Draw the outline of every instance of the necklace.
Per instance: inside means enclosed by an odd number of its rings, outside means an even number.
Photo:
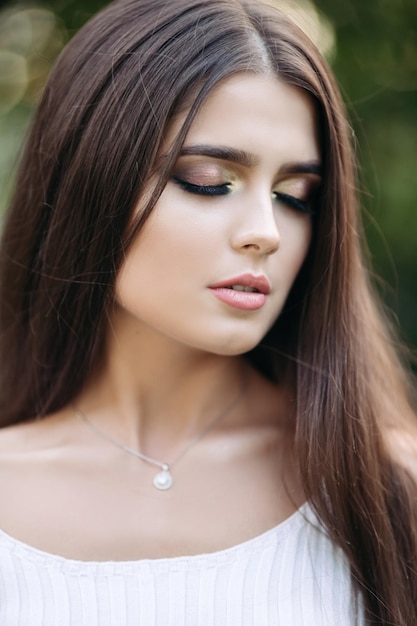
[[[226,407],[201,431],[186,446],[183,450],[168,463],[159,461],[151,457],[146,455],[135,449],[128,446],[107,434],[90,421],[86,414],[77,407],[73,407],[75,412],[90,429],[92,431],[102,439],[143,461],[159,467],[160,471],[153,477],[153,486],[159,490],[169,490],[174,483],[170,468],[181,459],[188,451],[226,416],[240,401],[245,394],[247,387],[245,377],[238,393]]]

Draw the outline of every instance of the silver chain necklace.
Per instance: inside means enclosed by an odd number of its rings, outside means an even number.
[[[189,443],[183,450],[168,463],[159,461],[136,450],[115,439],[103,431],[90,421],[86,414],[81,411],[78,407],[74,406],[74,411],[91,430],[102,439],[143,461],[156,466],[161,470],[153,477],[153,486],[159,490],[169,490],[174,483],[170,468],[176,463],[202,438],[235,408],[245,394],[247,387],[245,378],[243,383],[236,397],[217,415],[215,419],[211,422],[193,439]]]

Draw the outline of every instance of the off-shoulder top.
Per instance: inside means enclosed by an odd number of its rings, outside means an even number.
[[[261,535],[230,548],[207,554],[180,557],[118,562],[82,562],[47,553],[23,543],[0,531],[0,625],[5,626],[351,626],[364,624],[360,615],[356,623],[348,563],[341,550],[332,543],[314,515],[309,505],[305,504],[289,518]]]

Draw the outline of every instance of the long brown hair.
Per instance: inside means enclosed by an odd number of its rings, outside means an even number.
[[[409,626],[417,623],[417,516],[415,484],[388,453],[387,431],[407,428],[413,417],[407,397],[406,380],[377,307],[363,263],[350,130],[336,84],[326,64],[311,42],[281,12],[248,0],[121,0],[111,4],[78,33],[62,54],[51,75],[27,141],[3,235],[0,259],[0,424],[7,425],[59,410],[76,396],[100,360],[108,311],[112,302],[115,277],[123,255],[145,221],[165,185],[196,112],[216,85],[237,72],[274,73],[278,78],[308,92],[318,109],[324,164],[324,177],[310,252],[283,311],[270,333],[249,358],[270,376],[286,370],[292,377],[296,394],[296,447],[306,495],[333,539],[347,554],[357,595],[363,599],[367,624]],[[174,116],[186,108],[188,116],[166,160],[158,161],[160,145]],[[151,200],[132,224],[132,211],[151,176],[156,174],[158,181]]]

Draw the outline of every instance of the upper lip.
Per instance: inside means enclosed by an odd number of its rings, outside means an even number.
[[[241,275],[233,277],[229,279],[224,280],[209,286],[212,288],[229,288],[236,285],[240,285],[248,287],[255,288],[261,293],[267,295],[271,292],[271,286],[267,278],[263,275],[257,276],[247,273]]]

